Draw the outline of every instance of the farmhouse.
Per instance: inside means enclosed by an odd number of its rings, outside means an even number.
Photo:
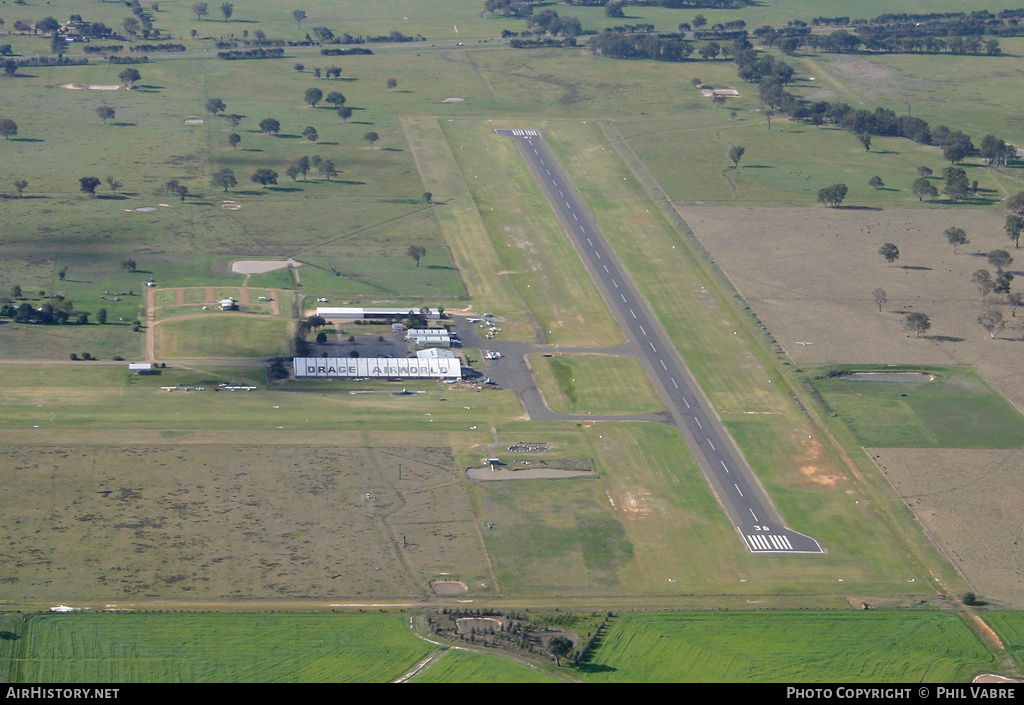
[[[460,379],[462,375],[461,362],[458,358],[408,358],[404,359],[388,358],[310,358],[298,357],[293,360],[295,378],[418,378],[441,379]]]
[[[411,307],[385,308],[350,307],[317,307],[317,315],[326,318],[356,319],[375,318],[404,317],[411,315],[423,315],[425,319],[436,320],[441,318],[441,312],[435,308],[415,308]]]

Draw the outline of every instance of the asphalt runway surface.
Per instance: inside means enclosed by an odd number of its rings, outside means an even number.
[[[704,474],[747,549],[753,553],[824,553],[823,547],[813,538],[788,528],[766,492],[748,465],[676,350],[669,344],[667,334],[639,294],[594,219],[538,131],[529,129],[498,129],[495,133],[514,140],[554,211],[616,318],[626,333],[642,349],[642,361]]]

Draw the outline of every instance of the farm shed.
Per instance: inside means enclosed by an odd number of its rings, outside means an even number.
[[[461,361],[457,359],[383,358],[302,358],[298,357],[293,360],[295,378],[404,378],[457,379],[462,378]]]

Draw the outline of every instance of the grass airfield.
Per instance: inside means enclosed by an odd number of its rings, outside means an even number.
[[[941,606],[970,586],[934,548],[878,471],[855,454],[879,436],[869,402],[822,392],[865,425],[829,425],[839,446],[793,397],[806,391],[722,277],[690,249],[692,241],[650,187],[652,178],[676,204],[810,205],[823,180],[848,179],[854,207],[944,209],[942,204],[919,204],[908,188],[918,165],[943,166],[937,149],[879,137],[867,153],[850,134],[775,120],[768,131],[753,86],[739,82],[729,62],[656,63],[603,60],[584,49],[511,51],[492,38],[522,22],[481,16],[475,4],[404,2],[311,5],[301,31],[285,9],[238,7],[233,21],[193,21],[186,2],[162,2],[156,22],[189,50],[143,63],[140,91],[67,90],[64,83],[115,83],[118,66],[32,68],[2,86],[0,115],[19,122],[18,138],[0,143],[7,174],[30,181],[24,197],[5,193],[0,290],[63,291],[92,316],[102,304],[120,325],[46,327],[0,324],[0,358],[52,363],[10,366],[0,400],[5,547],[0,565],[0,605],[39,610],[53,603],[234,606],[256,600],[291,609],[334,601],[443,602],[429,587],[438,578],[462,580],[476,604],[502,600],[600,609],[637,607],[859,607],[862,599],[900,608],[925,600]],[[132,377],[109,358],[141,359],[144,335],[126,324],[146,313],[138,295],[107,304],[100,292],[142,289],[149,275],[165,287],[264,287],[293,292],[295,307],[323,295],[334,305],[411,302],[493,312],[507,319],[504,337],[570,346],[617,346],[622,336],[515,152],[494,127],[541,128],[789,524],[826,544],[825,557],[747,555],[675,430],[642,423],[529,423],[513,393],[444,389],[431,382],[267,384],[262,367],[228,364],[287,352],[291,322],[254,317],[161,321],[159,355],[171,364],[159,377]],[[859,57],[895,79],[865,88],[836,57],[795,57],[797,71],[843,87],[842,98],[902,110],[905,96],[928,121],[1023,143],[1018,122],[1002,120],[1012,103],[989,66],[1013,73],[1024,45],[1006,38],[1007,58],[970,57],[951,77],[953,97],[990,89],[969,111],[930,91],[925,79],[933,57]],[[283,60],[219,62],[212,39],[261,27],[270,37],[296,40],[317,23],[336,24],[339,14],[354,34],[421,33],[428,41],[374,48],[374,56],[322,57],[312,48],[288,49]],[[573,360],[580,396],[541,358],[535,368],[551,407],[608,414],[617,405],[633,414],[660,407],[633,382],[586,356]],[[593,478],[471,483],[464,470],[524,439],[546,443],[545,462],[589,462]],[[991,663],[974,641],[940,669],[868,670],[872,680],[958,680]],[[822,14],[810,0],[745,9],[748,27]],[[303,261],[296,279],[279,273],[246,277],[230,273],[231,260],[290,257]],[[314,153],[335,161],[340,173],[331,182],[315,171],[291,181],[283,172],[290,160]],[[348,121],[301,99],[311,86],[343,92],[356,112]],[[1019,187],[1019,174],[972,167],[990,204]],[[813,659],[804,671],[722,670],[722,680],[801,679],[822,671]],[[696,12],[631,6],[632,19],[670,29]],[[743,97],[715,109],[689,81],[739,86]],[[125,188],[90,198],[76,190],[79,175],[121,178]],[[228,144],[229,122],[202,109],[213,96],[242,117],[237,151]],[[211,386],[229,380],[260,388],[252,393],[165,392],[168,385]],[[557,7],[593,28],[614,24],[599,8]],[[900,406],[899,412],[930,434],[938,412]],[[222,679],[237,665],[202,675],[178,666],[157,678]],[[208,185],[211,172],[233,168],[240,184],[226,192]],[[264,189],[248,179],[259,166],[277,169],[280,183]],[[117,25],[123,10],[101,3],[86,17]],[[1008,418],[997,394],[972,423]],[[191,188],[184,203],[159,191],[173,177]],[[740,169],[727,169],[726,150],[735,143],[748,146]],[[45,52],[43,40],[14,36],[16,53]],[[1017,419],[995,438],[1002,447],[1019,448]],[[961,9],[961,3],[907,3],[907,12]],[[259,133],[257,121],[271,115],[283,123],[278,137]],[[461,664],[439,678],[471,680],[478,666]],[[89,349],[102,363],[70,365],[67,354]],[[608,678],[652,679],[651,663]],[[341,79],[315,79],[311,69],[342,65]],[[44,10],[60,18],[80,7],[58,0]],[[117,117],[105,126],[94,114],[100,104],[116,108]],[[657,671],[667,680],[696,678],[693,670]],[[419,267],[404,252],[412,244],[428,250]],[[871,0],[857,10],[870,17],[889,9]],[[189,299],[183,308],[161,301],[170,317],[200,303]],[[307,124],[320,133],[316,144],[299,136]],[[292,670],[292,678],[319,680],[314,670]],[[69,677],[24,670],[27,680]],[[135,275],[119,266],[129,256],[140,263]],[[373,146],[361,138],[370,129],[382,136]],[[736,14],[708,10],[712,23]],[[889,188],[866,186],[879,173]],[[10,27],[21,9],[3,12]],[[294,301],[280,301],[285,320]]]

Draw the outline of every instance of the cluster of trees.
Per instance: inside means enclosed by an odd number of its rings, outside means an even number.
[[[306,181],[307,175],[310,171],[314,169],[321,173],[329,182],[333,176],[337,176],[338,171],[333,161],[329,160],[325,160],[319,155],[313,155],[312,157],[306,156],[302,156],[290,164],[284,172],[295,181],[300,174]]]
[[[783,48],[791,53],[805,45],[816,51],[831,53],[848,53],[862,51],[890,53],[948,53],[956,55],[977,55],[998,56],[1002,53],[998,40],[994,38],[984,39],[980,35],[954,36],[945,39],[935,36],[901,36],[893,34],[886,36],[873,36],[865,39],[842,28],[826,35],[818,34],[808,34],[797,39],[794,44],[788,44]]]
[[[89,313],[76,311],[72,300],[56,296],[37,308],[26,301],[18,305],[9,302],[0,307],[0,316],[11,318],[18,323],[38,325],[63,325],[73,321],[81,325],[89,324]],[[12,298],[19,299],[22,294],[20,287],[16,286],[12,288]],[[101,309],[103,314],[101,324],[106,322],[106,309]]]

